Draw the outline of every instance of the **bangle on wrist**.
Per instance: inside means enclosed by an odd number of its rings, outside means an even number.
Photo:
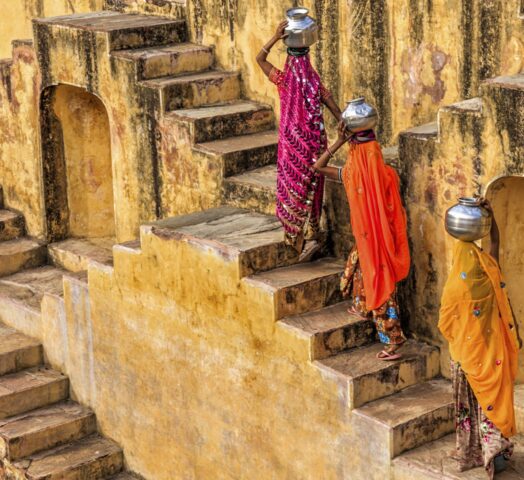
[[[329,146],[327,146],[327,151],[329,154],[330,158],[333,158],[333,154],[332,151],[331,151]]]
[[[267,54],[271,53],[270,52],[269,48],[268,50],[265,46],[263,48],[262,46],[262,51],[263,51]]]

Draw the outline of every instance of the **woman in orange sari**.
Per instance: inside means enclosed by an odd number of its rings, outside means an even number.
[[[352,307],[349,312],[363,317],[372,316],[377,329],[379,340],[387,346],[376,356],[383,360],[395,360],[401,358],[397,351],[406,339],[401,327],[396,292],[397,283],[407,277],[410,266],[410,257],[408,243],[406,214],[402,204],[399,189],[399,178],[392,167],[385,165],[380,147],[372,130],[350,134],[341,123],[337,141],[324,152],[314,165],[316,171],[344,184],[350,208],[351,224],[356,243],[351,252],[341,282],[341,288],[344,295],[352,297]],[[343,168],[328,166],[329,161],[337,150],[348,141],[350,145],[347,162]]]
[[[505,468],[513,449],[509,438],[516,434],[515,417],[513,399],[515,382],[518,366],[518,349],[521,344],[517,323],[514,319],[498,263],[499,241],[498,227],[493,217],[491,236],[491,253],[486,253],[473,242],[458,241],[455,247],[452,268],[444,288],[441,304],[439,328],[449,344],[452,361],[452,379],[456,412],[456,457],[461,471],[484,465],[491,480],[497,472]],[[484,206],[490,210],[489,204],[485,201]]]

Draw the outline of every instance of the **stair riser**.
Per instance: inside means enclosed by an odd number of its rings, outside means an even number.
[[[160,46],[183,42],[187,42],[187,28],[185,22],[173,22],[175,23],[164,25],[157,25],[149,27],[141,27],[134,29],[129,29],[117,30],[109,33],[109,43],[111,51],[137,48],[143,48],[155,46]]]
[[[276,193],[275,189],[270,189],[259,187],[254,185],[246,184],[230,181],[226,179],[224,183],[224,199],[227,205],[242,208],[261,213],[270,215],[275,213],[276,197]]]
[[[0,398],[0,418],[5,418],[23,413],[64,400],[68,397],[69,379],[63,378],[31,389],[19,392],[15,392],[10,395],[6,395]]]
[[[25,230],[25,223],[23,217],[19,216],[12,219],[4,221],[0,221],[0,241],[4,241],[11,240],[24,236]]]
[[[196,120],[192,126],[192,135],[195,143],[201,143],[239,135],[259,133],[273,128],[275,121],[272,109],[262,109],[255,112],[246,112],[224,116],[216,118]]]
[[[297,262],[298,256],[295,249],[288,246],[283,242],[262,248],[246,252],[241,255],[240,262],[241,266],[240,277],[244,277],[250,275],[261,272],[269,271],[273,269],[292,265]]]
[[[154,56],[142,59],[138,63],[138,79],[143,80],[193,73],[202,72],[208,70],[213,66],[214,60],[213,50],[209,49],[199,49],[199,50],[161,55]]]
[[[315,334],[312,340],[312,360],[320,360],[337,354],[345,350],[373,343],[375,335],[375,330],[372,321],[364,320],[332,331],[319,333]]]
[[[389,368],[354,379],[349,386],[349,403],[350,409],[358,408],[366,403],[398,392],[405,388],[431,379],[438,375],[440,370],[439,351],[433,350],[425,356],[407,359],[399,363],[393,362]]]
[[[396,428],[393,432],[393,442],[391,459],[408,450],[415,448],[424,444],[443,437],[453,431],[455,422],[454,406],[451,402],[450,404],[426,415],[420,417],[415,421],[403,426]]]
[[[211,105],[238,99],[240,94],[240,84],[238,75],[228,75],[217,79],[205,80],[201,80],[196,82],[182,83],[166,86],[161,89],[162,103],[165,111],[171,111],[179,109],[199,107],[205,105]]]
[[[27,475],[24,469],[19,468],[9,462],[5,462],[7,477],[11,480],[73,480],[102,479],[120,473],[123,467],[123,455],[120,451],[108,455],[102,458],[96,459],[91,462],[72,468],[66,469],[60,473],[42,476],[36,475]]]
[[[92,413],[80,418],[73,419],[69,422],[26,435],[8,440],[0,439],[0,454],[2,458],[6,458],[11,461],[14,461],[41,451],[56,447],[83,438],[96,431],[96,416]]]
[[[329,306],[342,300],[339,285],[339,274],[331,275],[307,282],[307,283],[292,287],[280,289],[276,294],[276,315],[277,319],[295,315]]]
[[[272,145],[266,146],[234,153],[223,156],[224,166],[224,174],[226,177],[236,175],[248,171],[276,163],[277,153],[278,148],[276,144]]]
[[[88,257],[83,257],[65,249],[61,249],[55,246],[51,245],[48,248],[48,255],[50,263],[56,266],[72,272],[78,272],[87,270],[89,261]]]
[[[5,354],[0,356],[0,375],[4,375],[10,373],[14,373],[23,370],[27,368],[36,367],[42,364],[43,360],[43,351],[42,346],[38,346],[30,347]]]
[[[0,256],[0,277],[12,274],[23,269],[32,268],[42,265],[46,262],[46,248],[42,246],[32,250],[20,253]]]

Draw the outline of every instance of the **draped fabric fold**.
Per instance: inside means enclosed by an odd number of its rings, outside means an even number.
[[[352,230],[355,237],[363,279],[367,310],[377,309],[386,302],[396,289],[396,283],[408,276],[410,265],[410,257],[407,233],[407,223],[406,214],[401,201],[398,176],[394,169],[384,163],[381,149],[379,143],[373,140],[363,143],[351,143],[348,158],[342,174],[350,208]]]
[[[440,330],[449,343],[451,357],[467,375],[467,379],[483,411],[504,436],[508,438],[516,434],[515,418],[513,398],[515,381],[518,368],[518,340],[513,316],[499,267],[495,259],[471,242],[458,241],[454,250],[453,265],[445,286],[441,302],[439,325]]]

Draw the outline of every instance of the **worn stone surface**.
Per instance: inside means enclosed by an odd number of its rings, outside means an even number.
[[[418,480],[422,478],[441,480],[483,480],[487,477],[483,467],[478,468],[464,472],[459,472],[456,463],[451,457],[455,448],[455,435],[449,435],[443,439],[436,441],[412,451],[404,454],[393,462],[394,468],[394,480]],[[510,468],[505,472],[497,475],[497,480],[517,480],[523,478],[524,474],[524,439],[521,435],[513,438],[516,445]]]
[[[415,385],[395,394],[364,405],[353,412],[360,418],[355,420],[363,433],[367,432],[366,436],[374,444],[368,446],[369,453],[382,449],[389,449],[390,457],[394,458],[403,452],[437,439],[453,431],[455,427],[455,416],[451,385],[447,380],[432,380],[432,381]]]
[[[224,181],[224,197],[227,203],[237,207],[241,205],[245,208],[269,214],[274,214],[275,210],[277,170],[276,165],[267,166],[229,177]]]
[[[0,330],[0,375],[4,375],[9,373],[13,373],[24,369],[38,366],[42,363],[43,355],[41,344],[36,340],[21,334],[7,327],[2,326]]]
[[[326,358],[348,349],[358,347],[373,342],[375,332],[372,321],[348,313],[348,309],[351,305],[350,302],[343,302],[318,310],[282,319],[281,323],[310,339],[311,343],[311,350],[310,359],[313,360]]]
[[[27,238],[20,238],[12,240],[0,242],[0,277],[5,276],[23,269],[38,266],[45,262],[46,254],[45,246],[38,242]]]
[[[366,403],[399,391],[404,388],[435,377],[439,371],[439,356],[436,348],[413,341],[408,341],[402,348],[402,358],[396,361],[386,362],[376,358],[377,353],[383,349],[383,344],[375,344],[371,346],[361,347],[332,357],[317,361],[316,365],[324,371],[332,375],[347,387],[348,395],[347,401],[349,408],[356,408]]]
[[[39,409],[0,421],[0,437],[2,457],[14,461],[41,451],[56,447],[85,437],[96,431],[96,420],[92,410],[72,402],[63,402],[51,406],[47,406]]]
[[[7,470],[17,475],[23,475],[27,478],[38,480],[50,479],[99,478],[104,478],[119,472],[122,470],[123,459],[122,450],[112,441],[94,435],[69,445],[64,446],[33,455],[7,466]]]
[[[0,241],[12,240],[23,236],[25,232],[25,223],[23,217],[17,213],[6,210],[0,210]]]
[[[67,377],[55,371],[42,367],[38,367],[7,375],[0,377],[0,417],[5,418],[29,411],[52,403],[58,402],[67,398],[69,385]]]
[[[48,245],[48,251],[49,257],[53,264],[64,269],[74,272],[86,271],[90,262],[97,262],[106,265],[111,265],[113,257],[112,248],[116,241],[113,237],[107,237],[103,238],[73,238]]]

